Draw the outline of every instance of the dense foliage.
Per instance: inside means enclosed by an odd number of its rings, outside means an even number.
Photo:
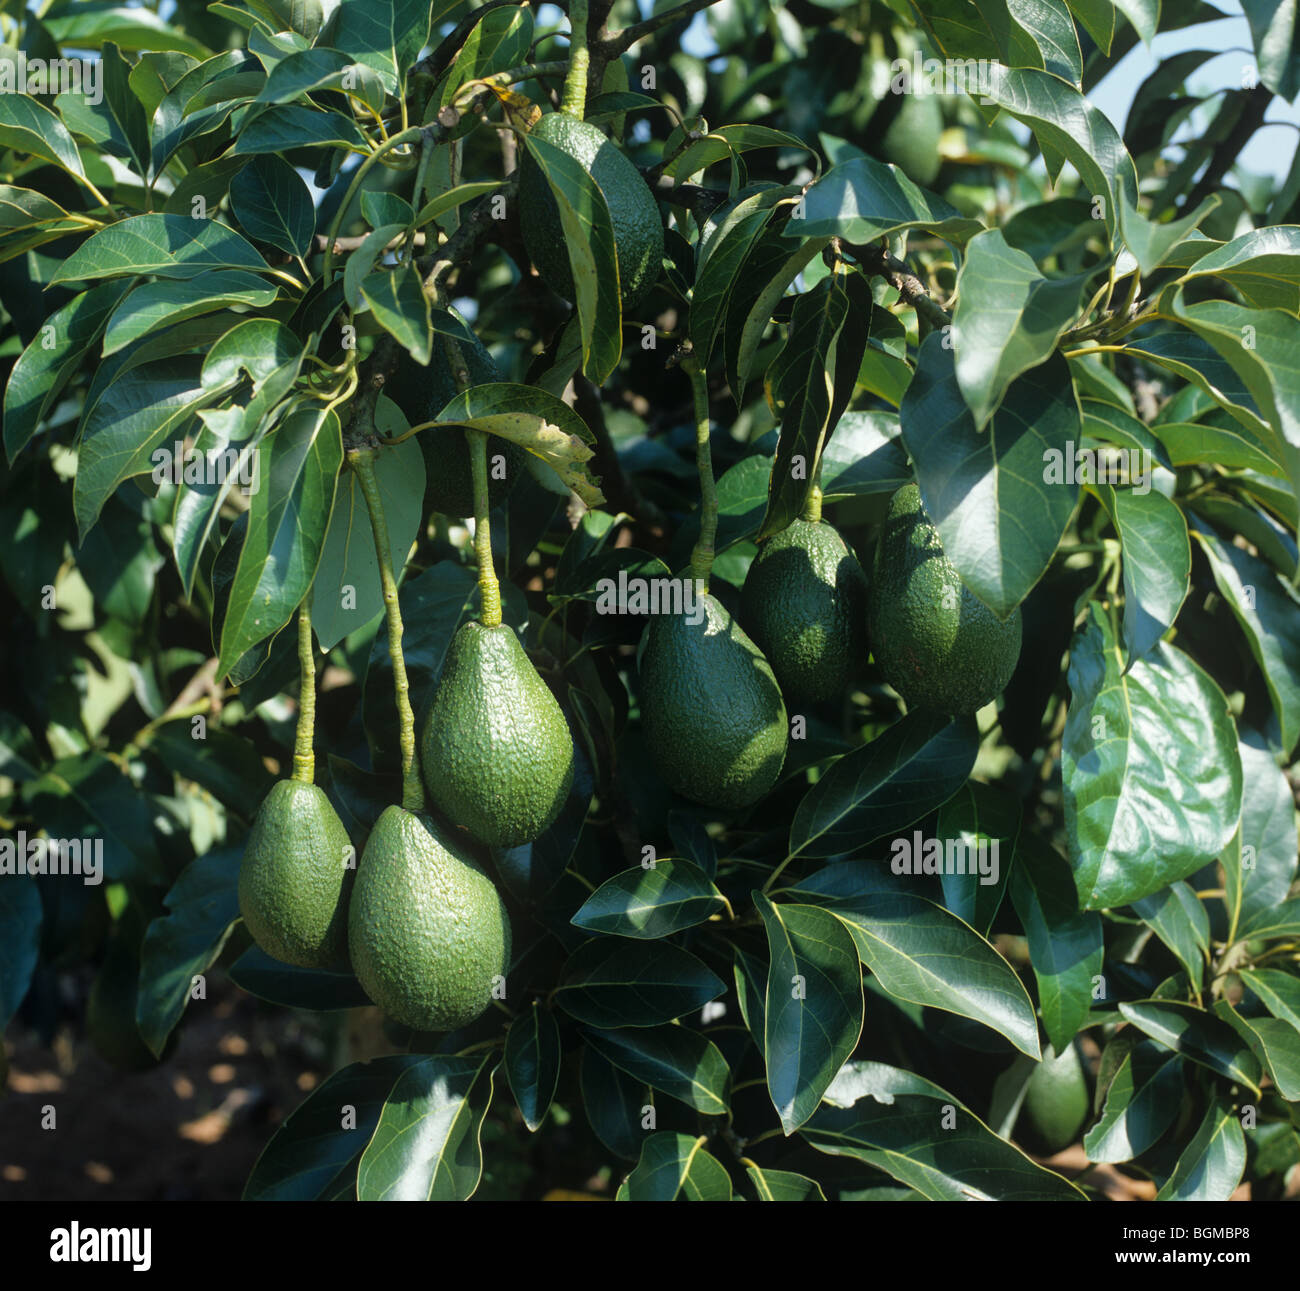
[[[276,1006],[335,1011],[368,1004],[357,977],[273,960],[239,920],[239,862],[258,805],[313,750],[298,738],[300,641],[316,679],[314,771],[358,855],[385,808],[418,806],[444,733],[412,757],[454,636],[495,596],[574,737],[558,814],[532,842],[490,849],[455,833],[504,897],[512,936],[503,987],[476,1020],[449,1034],[387,1024],[391,1052],[339,1068],[277,1130],[250,1174],[249,1198],[461,1198],[579,1186],[603,1167],[623,1198],[1082,1199],[1104,1193],[1088,1162],[1117,1164],[1172,1199],[1282,1196],[1300,1163],[1300,956],[1295,757],[1300,738],[1300,163],[1281,182],[1232,168],[1271,103],[1300,91],[1300,49],[1285,6],[1245,3],[1257,61],[1239,89],[1197,92],[1203,47],[1167,59],[1141,85],[1121,133],[1085,95],[1139,40],[1220,17],[1211,4],[1097,0],[698,0],[647,18],[625,0],[576,0],[565,14],[503,0],[182,0],[162,8],[53,0],[0,8],[5,58],[29,60],[26,92],[0,92],[0,276],[5,384],[0,506],[6,661],[0,673],[0,814],[8,836],[102,843],[103,885],[22,871],[20,841],[0,861],[0,1021],[56,1022],[59,973],[94,963],[99,1046],[126,1067],[163,1059],[214,971]],[[914,480],[959,592],[989,624],[1022,623],[1020,659],[999,700],[958,716],[904,703],[851,621],[846,674],[811,699],[784,693],[784,755],[755,794],[712,782],[730,682],[646,723],[639,586],[685,572],[707,579],[716,622],[754,626],[740,593],[760,546],[820,515],[868,575],[891,497]],[[585,165],[534,126],[561,96],[610,141]],[[433,496],[484,447],[509,487],[440,505]],[[98,95],[29,79],[38,62],[91,50]],[[404,692],[367,505],[369,480],[392,554]],[[687,53],[686,20],[701,10],[714,54]],[[957,64],[973,84],[926,84]]]

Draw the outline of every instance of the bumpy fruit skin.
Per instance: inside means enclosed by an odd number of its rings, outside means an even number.
[[[512,847],[534,840],[555,820],[569,793],[574,775],[575,753],[572,737],[560,706],[528,658],[513,631],[504,624],[491,628],[470,620],[454,636],[423,731],[421,757],[425,783],[436,807],[451,820],[488,846]]]
[[[1073,1143],[1089,1115],[1090,1102],[1086,1079],[1076,1050],[1072,1044],[1061,1054],[1056,1055],[1050,1045],[1045,1049],[1042,1061],[1029,1079],[1021,1114],[1026,1126],[1037,1145],[1049,1152],[1056,1152]]]
[[[366,993],[389,1017],[419,1031],[452,1031],[473,1022],[491,1004],[494,979],[507,973],[511,950],[511,928],[498,891],[477,861],[429,816],[391,805],[380,815],[363,849],[349,911],[349,945],[354,972]]]
[[[417,434],[426,469],[425,512],[434,511],[461,519],[474,514],[471,461],[464,431],[461,427],[429,428]],[[435,419],[458,392],[439,336],[435,336],[430,363],[423,368],[403,350],[394,374],[385,389],[412,426]],[[494,507],[506,497],[526,468],[526,451],[495,435],[489,442],[489,504]],[[473,385],[500,382],[502,376],[491,355],[476,336],[474,344],[462,346]],[[492,457],[500,452],[504,457],[504,478],[492,474]]]
[[[691,800],[722,810],[738,810],[752,805],[769,791],[780,773],[787,747],[787,714],[780,690],[766,658],[716,598],[706,594],[699,601],[704,616],[694,625],[685,614],[653,617],[646,630],[642,654],[640,692],[641,717],[647,741],[661,776],[672,789]]]
[[[274,784],[258,811],[247,840],[238,878],[239,905],[246,926],[261,949],[280,961],[302,967],[341,971],[347,969],[347,907],[355,870],[347,864],[352,849],[348,834],[328,798],[318,786],[284,779]]]
[[[840,694],[865,650],[866,578],[859,563],[832,525],[799,519],[763,543],[748,573],[742,595],[742,615],[749,632],[770,663],[785,697],[819,703]]]
[[[596,182],[606,200],[613,229],[619,273],[621,298],[625,311],[639,304],[660,273],[664,249],[663,228],[657,203],[637,168],[599,128],[560,111],[544,115],[531,130],[534,136],[556,146],[580,163]],[[574,286],[560,213],[540,166],[527,154],[520,165],[520,206],[525,246],[543,278],[558,294],[573,300]]]
[[[912,708],[923,708],[954,715],[972,714],[1000,695],[1014,671],[1021,648],[1022,625],[1019,608],[1004,623],[966,588],[943,551],[939,536],[923,507],[918,486],[908,483],[893,496],[876,549],[869,598],[870,635],[873,653],[887,680]]]

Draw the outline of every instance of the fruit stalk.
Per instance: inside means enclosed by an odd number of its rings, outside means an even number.
[[[403,625],[382,503],[373,467],[374,449],[349,450],[348,459],[357,476],[371,521],[387,619],[389,650],[393,668],[395,692],[399,721],[399,744],[401,753],[403,782],[402,807],[416,813],[425,809],[424,794],[415,753],[415,722],[409,696],[409,686],[402,647]]]
[[[502,617],[499,583],[495,574],[488,513],[490,504],[487,468],[487,433],[476,429],[467,428],[466,433],[470,451],[474,498],[475,522],[474,542],[479,571],[479,584],[481,599],[481,621],[485,627],[495,627],[501,625]]]
[[[697,443],[697,464],[701,495],[700,520],[700,535],[692,551],[690,566],[692,578],[702,584],[703,591],[707,593],[714,556],[717,522],[717,499],[711,462],[709,406],[706,374],[696,359],[692,358],[683,361],[683,369],[691,379],[693,393]]]
[[[315,663],[310,612],[305,600],[299,609],[298,624],[298,650],[300,669],[299,713],[295,740],[293,780],[309,785],[314,783],[314,760],[313,743],[316,695],[315,684]]]
[[[588,21],[588,0],[571,0],[569,7],[570,28],[569,68],[564,85],[560,110],[579,119],[585,119],[588,75],[590,56],[587,37]]]
[[[814,482],[799,518],[811,523],[817,523],[821,521],[823,495],[819,483]],[[817,474],[820,475],[820,463]]]

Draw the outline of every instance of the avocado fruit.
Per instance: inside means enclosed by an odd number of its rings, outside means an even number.
[[[458,519],[474,515],[472,464],[464,428],[457,426],[427,428],[417,434],[426,468],[424,513],[435,511]],[[435,419],[458,393],[440,335],[435,335],[430,363],[422,367],[404,349],[385,389],[412,426]],[[493,435],[488,446],[489,506],[494,507],[506,498],[526,468],[526,450],[509,441]],[[473,385],[500,382],[502,376],[486,346],[475,336],[473,345],[461,344]],[[493,461],[499,454],[504,461]]]
[[[363,990],[391,1018],[418,1031],[452,1031],[475,1021],[492,1002],[495,979],[506,974],[511,954],[511,928],[501,897],[488,875],[464,846],[427,815],[391,805],[383,811],[371,831],[361,857],[349,911],[348,936],[352,965]]]
[[[355,868],[347,864],[353,855],[349,835],[321,787],[291,779],[275,782],[258,810],[247,839],[238,877],[238,900],[244,922],[259,947],[276,960],[299,967],[343,971],[347,969],[347,907]]]
[[[1021,1127],[1031,1145],[1049,1153],[1060,1151],[1075,1141],[1090,1113],[1090,1101],[1086,1078],[1076,1049],[1072,1043],[1058,1056],[1050,1045],[1045,1048],[1042,1060],[1029,1079],[1020,1115]]]
[[[590,174],[606,200],[613,230],[622,304],[625,312],[640,303],[659,275],[664,251],[663,227],[657,203],[646,182],[632,162],[602,130],[567,113],[555,112],[543,115],[532,129],[532,136],[557,147],[580,164]],[[525,153],[519,172],[519,205],[524,243],[542,278],[561,296],[574,299],[574,283],[567,250],[567,240],[558,205],[542,170],[530,154]]]
[[[1003,622],[966,587],[944,553],[938,532],[924,508],[918,486],[912,482],[897,491],[891,501],[876,547],[869,596],[869,630],[873,654],[886,679],[911,707],[955,715],[973,714],[1000,695],[1015,669],[1021,647],[1022,625],[1019,607]]]
[[[763,543],[748,572],[742,593],[741,616],[752,638],[768,660],[786,699],[818,702],[828,700],[842,692],[853,670],[865,657],[867,581],[859,563],[835,528],[826,522],[798,519]]]
[[[420,757],[426,786],[437,809],[480,842],[495,847],[513,847],[536,839],[555,819],[567,798],[574,777],[575,753],[572,737],[562,709],[528,658],[513,630],[502,624],[490,628],[473,619],[460,627],[453,638],[423,729]]]
[[[769,791],[780,773],[787,747],[787,715],[781,692],[768,660],[716,597],[705,592],[696,599],[698,614],[675,614],[652,617],[643,637],[640,674],[640,712],[647,743],[660,774],[669,787],[686,798],[720,810],[738,810],[751,806]]]

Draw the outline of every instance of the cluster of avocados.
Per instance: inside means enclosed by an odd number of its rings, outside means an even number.
[[[470,621],[457,630],[420,739],[422,776],[438,815],[393,804],[380,813],[353,871],[348,833],[323,791],[315,785],[285,779],[274,785],[259,809],[247,840],[239,877],[239,905],[248,930],[262,950],[283,962],[312,969],[353,972],[371,999],[395,1020],[418,1031],[450,1031],[469,1024],[491,1004],[494,983],[505,975],[511,955],[511,930],[504,903],[475,852],[482,847],[510,847],[533,841],[553,822],[568,794],[574,774],[575,747],[563,712],[509,627]]]
[[[976,712],[1005,689],[1019,657],[1022,629],[1019,609],[1002,622],[960,582],[913,482],[898,490],[890,504],[877,545],[870,583],[838,531],[823,519],[799,519],[763,543],[749,570],[741,595],[741,615],[748,633],[713,595],[703,595],[701,616],[674,615],[653,619],[643,638],[640,687],[642,721],[657,768],[667,784],[685,797],[723,811],[751,807],[774,786],[787,753],[787,700],[818,703],[840,694],[870,647],[883,675],[911,707],[961,715]]]

